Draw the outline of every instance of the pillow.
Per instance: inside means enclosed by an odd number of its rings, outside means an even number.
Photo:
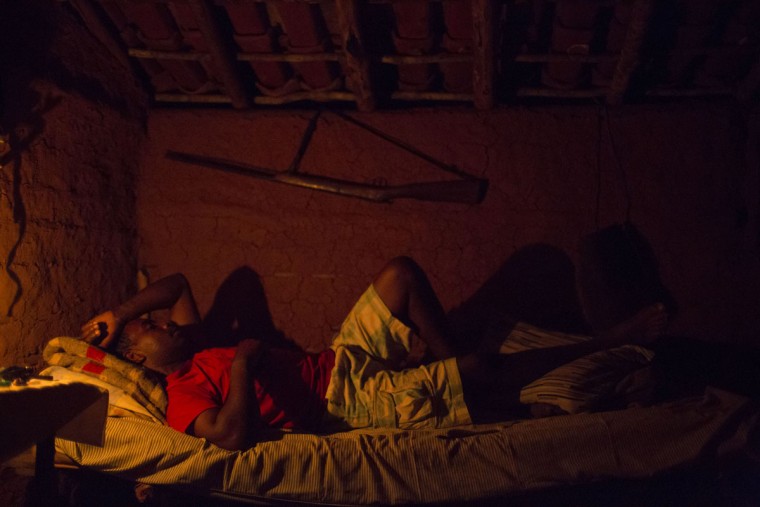
[[[554,415],[620,407],[649,399],[655,386],[651,363],[655,353],[643,347],[632,345],[625,345],[613,349],[600,351],[580,358],[551,371],[522,389],[520,399],[523,404],[531,405],[531,412],[536,416]],[[524,322],[516,322],[498,351],[504,355],[532,349],[570,345],[590,340],[590,336],[558,332],[543,329]]]
[[[162,385],[153,375],[143,368],[133,363],[121,359],[95,346],[89,344],[77,338],[69,337],[60,337],[50,340],[43,351],[43,358],[50,366],[60,366],[72,371],[84,374],[121,389],[148,411],[153,418],[161,423],[165,422],[165,413],[167,402],[166,395]]]
[[[524,404],[547,404],[569,414],[597,410],[623,407],[636,402],[642,402],[648,399],[654,386],[654,377],[651,366],[654,355],[652,351],[636,345],[627,345],[593,353],[575,360],[551,371],[522,389],[520,395],[520,401]],[[549,410],[549,415],[553,415],[557,410]],[[541,413],[542,409],[538,408],[533,413]]]

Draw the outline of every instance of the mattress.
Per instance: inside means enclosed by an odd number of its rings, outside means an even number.
[[[712,460],[738,453],[758,457],[758,405],[745,397],[709,388],[703,396],[652,406],[615,411],[562,416],[505,423],[425,431],[361,430],[325,435],[314,435],[274,431],[263,441],[246,451],[229,451],[144,418],[108,417],[105,444],[101,447],[57,439],[57,448],[82,467],[153,485],[167,485],[204,495],[269,503],[283,501],[338,505],[397,504],[425,504],[472,501],[568,485],[586,484],[610,478],[630,479],[651,477],[707,459]]]

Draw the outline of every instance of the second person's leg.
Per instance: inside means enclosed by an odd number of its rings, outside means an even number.
[[[407,325],[425,342],[436,359],[443,359],[455,356],[457,351],[449,331],[444,311],[422,268],[410,257],[397,257],[388,262],[372,282],[378,295],[395,317]]]

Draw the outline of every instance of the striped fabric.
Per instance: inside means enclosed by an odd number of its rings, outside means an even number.
[[[747,399],[721,391],[708,391],[704,397],[651,407],[523,421],[519,423],[418,431],[384,430],[360,430],[323,436],[279,432],[245,452],[224,451],[204,441],[144,420],[109,418],[104,448],[57,439],[59,449],[82,466],[152,485],[171,485],[202,494],[260,502],[294,501],[340,505],[453,503],[502,496],[555,486],[581,484],[609,478],[645,478],[723,451],[759,452],[757,440],[747,438],[758,429],[760,410]]]
[[[558,408],[565,413],[574,414],[614,405],[623,405],[628,402],[642,399],[653,387],[654,380],[651,371],[651,362],[655,356],[653,352],[640,346],[627,345],[609,350],[600,351],[578,359],[551,371],[522,389],[519,400],[524,404],[547,404]],[[510,354],[530,349],[556,347],[575,344],[590,340],[589,336],[545,330],[523,322],[517,322],[500,348],[500,354]]]
[[[79,338],[67,337],[58,337],[50,340],[43,351],[43,358],[50,366],[61,366],[77,372],[81,372],[124,390],[160,422],[164,422],[167,402],[164,388],[141,368],[132,363],[120,359],[115,356],[85,342]]]
[[[639,399],[654,386],[650,365],[655,353],[638,346],[627,345],[613,349],[600,351],[578,359],[551,371],[522,389],[520,395],[520,401],[524,404],[533,404],[540,403],[553,405],[570,414],[593,410],[604,406],[625,404],[626,401]]]

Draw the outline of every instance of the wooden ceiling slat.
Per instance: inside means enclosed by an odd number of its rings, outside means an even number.
[[[153,59],[171,67],[165,60],[200,61],[207,70],[213,64],[216,70],[217,87],[207,95],[184,93],[161,82],[161,90],[172,90],[170,94],[162,93],[159,101],[180,102],[227,102],[238,108],[246,108],[256,104],[278,105],[301,101],[351,101],[362,111],[375,110],[378,95],[387,98],[412,101],[461,101],[470,103],[480,110],[489,110],[503,97],[495,90],[497,57],[511,60],[527,77],[515,73],[515,83],[505,81],[505,86],[515,86],[514,97],[550,97],[576,99],[603,97],[609,105],[622,104],[631,86],[632,75],[640,69],[642,48],[649,26],[661,20],[656,0],[600,0],[607,8],[624,4],[631,9],[620,52],[578,55],[550,53],[499,54],[499,28],[509,30],[512,23],[498,24],[499,10],[504,3],[497,0],[470,0],[472,19],[472,49],[461,53],[389,54],[366,38],[372,34],[379,37],[390,36],[391,23],[370,29],[373,20],[363,16],[376,5],[397,2],[438,2],[447,0],[282,0],[321,5],[332,33],[338,32],[340,41],[335,41],[336,49],[321,49],[319,53],[284,52],[275,46],[263,53],[234,51],[234,41],[227,40],[218,9],[228,0],[60,0],[71,4],[89,30],[121,64],[142,74],[140,67],[158,67],[157,63],[140,61],[138,66],[135,59]],[[101,10],[99,2],[123,7],[133,3],[181,4],[191,6],[207,47],[191,48],[195,39],[182,41],[178,32],[176,46],[163,44],[163,38],[151,39],[153,49],[129,48],[140,27],[132,26],[120,35],[111,11]],[[750,67],[753,58],[755,69],[734,80],[710,84],[684,83],[678,88],[663,87],[654,75],[648,82],[642,81],[642,97],[728,95],[732,93],[740,98],[748,99],[760,89],[760,50],[756,44],[734,41],[730,38],[721,45],[657,49],[654,58],[702,56],[714,59],[735,57],[738,51]],[[339,62],[348,89],[314,91],[300,90],[282,97],[263,96],[245,77],[244,69],[249,66],[239,62],[288,62],[296,66],[306,62]],[[446,65],[459,62],[472,64],[472,77],[463,76],[467,86],[447,88],[445,82],[435,82],[428,91],[393,90],[392,80],[400,81],[393,66],[412,65]],[[609,81],[583,82],[571,89],[553,88],[551,84],[530,83],[521,88],[518,82],[531,78],[533,69],[557,62],[571,62],[590,67],[600,63],[615,67],[610,79],[609,70],[604,75]],[[442,36],[440,22],[436,27],[436,37]],[[244,0],[271,4],[274,0]],[[748,34],[756,35],[756,29],[748,26]],[[674,22],[672,30],[680,29]]]
[[[204,52],[196,52],[164,51],[130,48],[128,51],[129,56],[141,59],[157,59],[195,61],[201,61],[211,59],[211,54]]]
[[[493,108],[494,104],[493,90],[494,86],[494,43],[494,0],[472,0],[473,34],[473,84],[474,104],[477,109],[485,110]]]
[[[548,53],[544,54],[519,54],[514,57],[514,62],[525,63],[537,63],[560,62],[598,63],[616,62],[620,56],[616,54],[604,54],[582,55],[554,53]]]
[[[475,98],[473,94],[464,93],[442,92],[396,91],[392,93],[391,98],[396,100],[417,101],[427,100],[436,101],[450,101],[473,102],[474,98]]]
[[[263,53],[237,53],[237,60],[242,61],[255,62],[259,61],[278,62],[294,62],[298,63],[309,62],[341,61],[341,55],[334,53],[305,53],[299,54],[287,53],[273,53],[269,54]]]
[[[375,109],[376,103],[370,69],[370,62],[365,49],[359,19],[359,7],[358,0],[336,0],[336,10],[340,29],[341,43],[345,56],[345,61],[343,65],[347,86],[350,81],[352,90],[355,96],[357,107],[360,111],[371,111]]]
[[[96,11],[90,0],[71,0],[72,3],[93,35],[104,44],[111,54],[127,69],[131,69],[132,65],[121,42],[113,34]]]
[[[222,37],[221,31],[217,25],[213,17],[210,4],[205,0],[189,0],[189,4],[198,22],[199,27],[208,45],[209,51],[216,63],[225,86],[226,92],[229,96],[234,107],[239,109],[248,108],[251,104],[240,76],[236,69],[234,56],[227,48]]]
[[[618,105],[622,103],[629,86],[632,75],[639,63],[641,48],[649,25],[653,10],[653,0],[636,0],[632,7],[631,15],[622,50],[606,98],[607,103],[611,105]]]
[[[563,90],[563,89],[528,87],[518,88],[515,94],[519,97],[534,97],[557,98],[582,99],[587,99],[606,96],[607,92],[606,88],[571,89]]]
[[[354,93],[337,91],[304,91],[292,93],[278,97],[261,95],[254,98],[255,104],[266,105],[280,105],[303,101],[325,102],[340,101],[356,102],[357,98]]]
[[[231,103],[231,99],[228,95],[214,94],[204,94],[192,95],[180,93],[156,93],[153,99],[159,102],[186,103],[220,104],[227,104]]]
[[[439,53],[438,54],[422,55],[383,55],[380,60],[383,63],[398,65],[409,64],[430,64],[446,62],[446,63],[459,62],[472,62],[474,57],[470,54],[463,54]]]

